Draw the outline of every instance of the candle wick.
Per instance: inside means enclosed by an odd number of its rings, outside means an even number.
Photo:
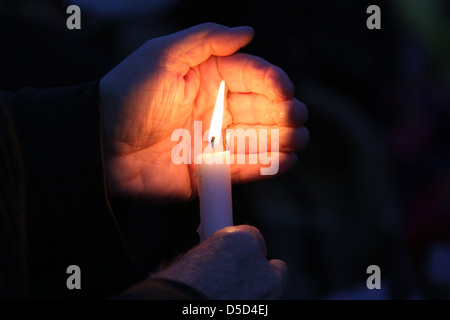
[[[214,146],[215,136],[214,136],[212,137],[211,138],[211,147],[214,152]]]

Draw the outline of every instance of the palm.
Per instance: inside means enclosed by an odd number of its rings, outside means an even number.
[[[125,190],[132,190],[132,194],[141,195],[146,198],[150,195],[156,199],[175,200],[184,200],[194,197],[197,192],[195,174],[195,165],[175,164],[171,161],[171,151],[178,141],[171,141],[172,132],[177,129],[186,129],[193,134],[193,121],[203,121],[203,130],[208,129],[218,88],[221,78],[214,61],[215,57],[211,57],[203,63],[190,69],[185,77],[181,78],[172,72],[165,70],[158,70],[158,76],[140,80],[143,84],[139,89],[141,93],[137,95],[138,99],[133,101],[122,117],[130,120],[134,126],[122,126],[115,142],[111,162],[125,174],[121,180],[121,187]]]
[[[142,180],[145,194],[150,194],[157,198],[164,198],[168,200],[185,200],[196,196],[197,192],[196,166],[191,158],[191,164],[174,164],[171,158],[172,150],[179,141],[171,141],[171,135],[175,129],[187,129],[191,134],[191,150],[193,150],[193,130],[194,121],[202,121],[204,131],[209,127],[217,92],[221,78],[214,61],[215,57],[212,57],[205,62],[189,70],[188,74],[180,81],[171,72],[166,72],[163,78],[180,92],[172,95],[180,98],[174,100],[174,105],[167,105],[161,104],[149,106],[148,110],[158,110],[152,114],[157,115],[152,119],[154,123],[160,124],[157,133],[142,146],[142,150],[136,158],[132,156],[124,158],[124,161],[129,161],[128,166],[137,165],[136,179],[130,180],[130,184],[139,184]],[[157,92],[153,91],[153,95],[160,95],[155,101],[171,101],[167,90],[161,90]],[[143,136],[156,131],[152,128],[146,132],[141,132]],[[147,159],[155,159],[150,163]],[[139,187],[134,185],[133,189]],[[142,141],[141,138],[135,141]]]

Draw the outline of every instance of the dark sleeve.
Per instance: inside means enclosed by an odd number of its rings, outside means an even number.
[[[148,279],[139,283],[122,293],[114,296],[109,299],[114,300],[209,300],[209,298],[199,291],[187,285],[180,282],[167,279]]]
[[[55,88],[40,90],[25,88],[16,94],[7,96],[7,104],[13,117],[21,148],[24,166],[27,232],[28,238],[29,278],[31,286],[31,298],[79,298],[150,299],[164,300],[207,299],[203,294],[185,284],[169,280],[145,280],[135,285],[126,279],[132,269],[126,266],[130,264],[130,256],[119,226],[108,199],[105,184],[102,148],[101,108],[97,81],[74,87]],[[69,276],[66,272],[69,265],[78,265],[81,270],[81,290],[68,290],[66,283]]]
[[[129,257],[126,246],[106,193],[102,155],[101,116],[101,108],[97,81],[74,87],[55,88],[39,90],[31,88],[26,88],[13,95],[7,95],[7,104],[13,117],[21,148],[25,174],[25,187],[28,254],[28,266],[32,297],[64,297],[68,290],[66,284],[67,277],[66,268],[72,264],[80,266],[83,276],[85,291],[103,293],[96,289],[101,283],[102,271],[109,266],[105,263],[119,263],[128,261]]]

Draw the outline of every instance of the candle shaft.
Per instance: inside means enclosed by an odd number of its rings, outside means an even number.
[[[201,222],[198,231],[201,241],[203,241],[217,231],[225,227],[233,225],[232,203],[231,180],[230,164],[227,161],[231,153],[228,151],[213,153],[205,153],[201,155],[202,159],[202,163],[198,165],[199,175],[200,216]]]

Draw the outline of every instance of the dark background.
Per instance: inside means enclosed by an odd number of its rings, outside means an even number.
[[[450,1],[434,0],[353,1],[349,0],[271,1],[192,1],[84,0],[72,1],[0,0],[0,89],[13,92],[27,86],[39,88],[76,85],[99,78],[148,39],[172,33],[199,23],[214,22],[230,26],[250,25],[257,31],[254,41],[241,51],[259,56],[283,68],[296,86],[296,97],[309,107],[310,144],[298,153],[299,163],[285,175],[270,180],[232,187],[235,222],[256,225],[266,238],[270,257],[284,259],[290,267],[291,279],[286,299],[433,299],[450,298],[450,241],[449,236],[450,196],[450,128]],[[160,206],[132,205],[130,214],[119,218],[130,224],[125,231],[135,257],[133,265],[117,265],[115,273],[97,271],[90,274],[105,291],[120,291],[197,243],[198,202]],[[374,264],[381,267],[382,290],[366,289],[367,267]],[[68,30],[66,9],[72,3],[81,7],[81,30]],[[381,30],[368,30],[366,8],[375,3],[381,8]]]

